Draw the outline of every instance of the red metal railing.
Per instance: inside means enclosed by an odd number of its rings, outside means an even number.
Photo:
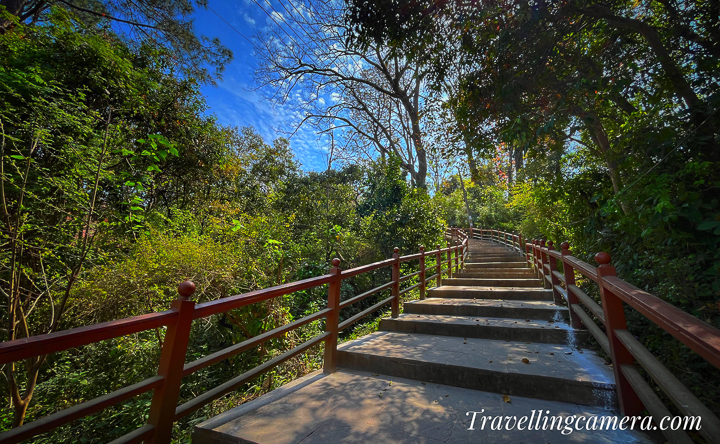
[[[468,247],[468,236],[460,230],[453,228],[446,231],[447,247],[426,252],[422,246],[416,254],[401,256],[395,247],[393,258],[352,269],[340,270],[340,259],[333,259],[329,274],[208,302],[197,304],[189,299],[195,291],[195,285],[189,281],[181,283],[178,289],[179,296],[168,311],[138,316],[49,334],[0,343],[0,365],[78,347],[92,343],[161,327],[167,327],[162,349],[157,376],[151,378],[7,431],[0,433],[0,443],[17,443],[147,392],[154,391],[146,425],[114,441],[113,444],[146,442],[157,443],[169,443],[174,422],[270,370],[279,364],[321,343],[325,344],[323,371],[330,373],[336,370],[338,333],[386,305],[391,304],[392,317],[399,316],[401,296],[419,288],[420,299],[424,299],[428,281],[435,279],[439,286],[443,274],[451,275],[463,267]],[[299,291],[328,284],[328,303],[327,308],[189,363],[185,363],[192,321]],[[270,339],[279,337],[308,323],[325,318],[325,332],[185,403],[178,405],[182,379],[199,370],[256,347]],[[392,267],[391,281],[345,301],[340,302],[340,289],[342,280],[385,267]],[[341,310],[374,294],[389,290],[390,297],[339,323]],[[400,277],[400,263],[419,261],[419,271]],[[427,277],[426,257],[435,257],[434,275]],[[400,283],[418,277],[418,283],[401,290]]]
[[[574,328],[586,327],[612,359],[620,408],[624,415],[636,416],[646,409],[658,425],[662,418],[673,416],[634,365],[638,363],[684,416],[701,416],[701,427],[698,431],[708,443],[720,443],[720,420],[638,341],[627,329],[624,308],[625,303],[639,312],[715,366],[720,369],[720,330],[651,294],[618,278],[608,253],[602,252],[596,254],[595,259],[599,266],[595,267],[572,256],[568,242],[562,242],[560,251],[555,250],[553,242],[536,239],[523,243],[521,235],[494,230],[476,230],[477,238],[492,240],[509,246],[523,253],[529,266],[534,269],[545,288],[552,289],[555,303],[569,306],[570,322]],[[593,281],[599,286],[601,305],[576,285],[576,273]],[[693,443],[684,431],[662,430],[670,443]],[[592,318],[598,320],[605,328],[605,333]]]

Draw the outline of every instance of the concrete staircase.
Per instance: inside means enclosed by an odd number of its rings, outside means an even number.
[[[346,368],[478,390],[593,406],[612,407],[616,401],[612,370],[594,352],[580,348],[586,337],[585,332],[576,332],[566,323],[567,309],[554,304],[551,290],[543,289],[539,280],[527,266],[521,254],[495,242],[472,240],[465,268],[451,277],[442,280],[442,286],[429,290],[427,299],[404,303],[404,313],[397,318],[382,319],[379,331],[339,347],[339,365]]]
[[[197,426],[192,438],[195,444],[226,443],[395,443],[525,442],[560,443],[593,442],[647,443],[652,442],[639,433],[627,431],[578,431],[566,436],[558,431],[534,431],[470,429],[470,410],[496,415],[529,415],[534,410],[547,410],[548,414],[613,415],[616,399],[612,368],[593,352],[581,348],[585,335],[575,331],[566,323],[567,309],[554,304],[551,290],[542,289],[540,281],[526,265],[521,254],[491,241],[471,240],[469,256],[464,269],[428,292],[428,299],[404,303],[404,312],[397,318],[382,319],[379,331],[339,346],[339,370],[329,376],[318,371]]]

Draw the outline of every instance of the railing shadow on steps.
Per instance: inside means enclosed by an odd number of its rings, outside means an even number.
[[[327,374],[336,371],[338,333],[390,303],[393,317],[399,317],[401,296],[419,288],[420,299],[424,299],[428,282],[435,280],[438,287],[444,274],[451,276],[463,267],[468,249],[468,237],[462,230],[451,228],[446,230],[447,247],[428,251],[421,246],[418,253],[401,257],[396,246],[392,258],[352,269],[340,270],[340,259],[333,259],[329,274],[198,304],[189,299],[195,291],[195,284],[188,280],[180,284],[178,290],[179,295],[169,310],[0,343],[0,365],[6,364],[161,327],[167,327],[156,376],[55,413],[0,434],[0,443],[16,443],[49,431],[152,390],[153,395],[147,424],[117,439],[112,443],[169,443],[175,422],[270,370],[276,366],[320,343],[325,343],[323,369]],[[191,362],[185,363],[191,327],[193,321],[296,292],[328,284],[327,308]],[[279,337],[302,326],[325,318],[325,332],[222,384],[178,406],[179,395],[183,378],[211,365],[253,348],[271,339]],[[343,280],[385,267],[392,267],[391,281],[344,301],[340,301],[340,288]],[[390,297],[339,323],[341,310],[374,294],[389,290]],[[400,263],[419,261],[419,272],[400,276]],[[417,276],[419,283],[400,290],[400,284]],[[434,264],[426,267],[425,258],[434,258]]]
[[[523,254],[528,265],[536,272],[544,287],[552,290],[555,304],[568,304],[571,326],[576,329],[586,327],[612,360],[620,409],[624,416],[638,416],[646,409],[658,426],[664,417],[673,417],[669,424],[685,419],[673,416],[635,366],[635,361],[667,396],[679,411],[687,417],[701,417],[701,426],[698,432],[709,443],[720,443],[720,420],[628,331],[623,304],[627,304],[687,346],[717,368],[720,368],[720,330],[651,294],[617,277],[609,254],[605,252],[596,253],[595,259],[599,266],[595,267],[572,256],[568,242],[561,243],[559,252],[552,241],[534,239],[524,242],[521,235],[493,229],[465,229],[471,238],[497,242]],[[576,285],[576,272],[598,284],[601,300],[600,306]],[[668,430],[661,431],[669,443],[693,443],[692,439],[682,430]],[[604,326],[606,334],[591,317],[591,314]]]

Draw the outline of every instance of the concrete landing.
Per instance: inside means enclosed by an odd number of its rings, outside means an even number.
[[[481,416],[531,416],[533,410],[549,411],[550,416],[584,415],[615,416],[604,409],[512,396],[505,403],[501,395],[435,384],[420,380],[410,380],[342,369],[330,376],[317,372],[293,382],[257,399],[204,422],[196,427],[192,440],[194,444],[220,444],[243,443],[278,444],[392,443],[405,444],[525,443],[542,444],[599,443],[648,444],[652,442],[642,435],[627,431],[573,431],[565,436],[558,430],[521,431],[491,430],[489,419],[483,431],[479,418],[475,420],[474,430],[468,430],[473,415],[466,412],[484,410]]]
[[[605,365],[603,360],[590,351],[579,350],[568,345],[536,343],[483,339],[388,332],[374,333],[339,346],[339,365],[346,368],[485,391],[526,396],[540,399],[611,408],[616,404],[615,386],[612,368]]]

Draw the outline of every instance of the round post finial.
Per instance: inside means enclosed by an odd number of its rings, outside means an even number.
[[[548,248],[551,249],[552,249],[551,246],[552,248],[554,244],[553,241],[548,241],[547,244]]]
[[[608,253],[604,252],[600,252],[595,255],[595,259],[598,264],[601,265],[605,265],[609,264],[611,260],[611,256]]]
[[[419,248],[420,251],[423,252],[424,252],[425,248],[424,245],[420,245]]]
[[[562,250],[569,250],[569,246],[570,246],[568,242],[566,241],[564,242],[562,242],[560,246]]]
[[[184,280],[178,287],[178,291],[181,300],[188,300],[194,293],[196,289],[196,284],[189,280]]]
[[[332,262],[333,267],[337,267],[339,266],[341,261],[340,260],[339,258],[333,258],[331,264]]]
[[[393,250],[394,253],[397,254],[399,253],[399,247],[394,247]]]

